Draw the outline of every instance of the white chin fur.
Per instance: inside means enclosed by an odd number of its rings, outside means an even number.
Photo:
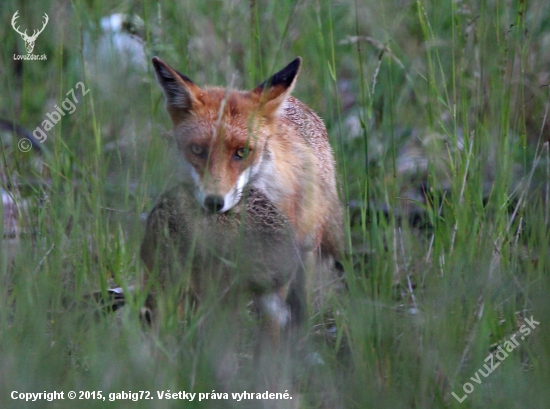
[[[195,184],[194,194],[195,198],[202,208],[204,205],[205,195],[203,190],[201,187],[201,183],[200,179],[198,175],[193,167],[190,167],[190,172],[193,180]]]
[[[251,175],[254,170],[253,165],[241,173],[237,181],[236,186],[229,191],[224,197],[224,207],[217,213],[225,213],[234,207],[241,199],[243,190],[250,180]],[[191,174],[196,186],[194,193],[195,198],[202,207],[205,208],[204,201],[206,196],[202,188],[202,184],[197,174],[193,168]]]
[[[224,207],[220,210],[220,214],[226,212],[235,206],[241,199],[243,190],[249,181],[252,169],[252,167],[248,167],[244,172],[242,172],[237,181],[236,187],[232,189],[225,195],[224,200]]]
[[[224,213],[228,211],[236,205],[240,200],[242,196],[242,189],[232,189],[229,193],[225,195],[224,200],[224,207],[218,212],[220,213]]]

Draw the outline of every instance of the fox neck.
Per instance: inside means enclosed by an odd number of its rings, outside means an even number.
[[[276,137],[270,138],[266,144],[260,160],[260,165],[257,172],[250,180],[249,185],[259,190],[286,216],[294,230],[298,242],[303,246],[307,247],[314,246],[316,232],[314,230],[314,201],[319,198],[321,193],[316,190],[317,186],[314,182],[316,176],[314,164],[314,159],[307,150],[297,150],[296,145],[290,144],[280,133]]]

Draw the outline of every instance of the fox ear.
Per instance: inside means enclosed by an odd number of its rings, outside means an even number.
[[[291,93],[296,81],[301,65],[301,58],[297,57],[289,64],[270,78],[252,90],[251,93],[260,103],[264,104],[263,111],[265,116],[270,116],[275,114],[286,98]]]
[[[162,88],[168,111],[174,111],[181,110],[190,111],[198,102],[198,97],[202,91],[199,87],[192,82],[189,78],[175,70],[163,61],[157,57],[153,57],[152,62],[154,66],[157,80]]]

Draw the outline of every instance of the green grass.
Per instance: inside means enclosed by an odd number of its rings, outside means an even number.
[[[177,158],[164,134],[170,124],[149,62],[143,70],[131,66],[126,70],[120,55],[107,60],[92,52],[102,43],[99,19],[116,12],[135,13],[145,21],[140,33],[148,45],[147,54],[157,55],[198,83],[252,88],[300,54],[304,62],[294,94],[321,115],[325,122],[336,154],[348,219],[349,258],[344,261],[346,290],[330,298],[310,320],[308,350],[318,353],[325,365],[304,366],[294,376],[296,393],[302,393],[300,408],[544,408],[550,398],[550,305],[547,301],[550,267],[548,86],[550,75],[550,4],[543,0],[502,2],[325,1],[175,1],[110,3],[104,0],[60,2],[6,0],[0,7],[0,85],[0,116],[33,131],[80,80],[91,92],[79,98],[74,114],[65,116],[49,133],[42,152],[21,153],[11,132],[2,133],[0,182],[19,204],[19,237],[4,238],[0,258],[0,407],[212,407],[216,402],[144,401],[106,402],[90,400],[23,403],[10,398],[11,391],[103,391],[103,395],[125,391],[219,391],[212,356],[216,344],[197,329],[202,315],[189,312],[178,322],[174,304],[156,334],[142,330],[137,314],[146,294],[136,291],[119,314],[101,314],[86,295],[112,286],[134,286],[143,272],[138,253],[143,230],[141,215],[150,210],[159,194],[178,179]],[[479,385],[471,380],[495,344],[505,342],[531,316],[541,324]],[[21,28],[39,28],[44,11],[51,19],[36,41],[34,54],[47,54],[47,61],[14,62],[13,53],[25,54],[23,41],[9,23],[17,9]],[[244,319],[249,334],[241,348],[242,367],[235,382],[245,390],[255,375],[250,356],[254,324]],[[462,396],[466,381],[476,388],[461,404],[450,393]],[[240,407],[236,401],[222,401],[219,407]]]

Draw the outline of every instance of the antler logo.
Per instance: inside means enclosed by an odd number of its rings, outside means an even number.
[[[16,21],[18,17],[18,12],[17,10],[13,17],[11,22],[13,27],[16,32],[20,34],[25,42],[25,47],[28,54],[32,53],[36,40],[39,34],[43,31],[47,24],[49,20],[48,14],[44,13],[44,22],[42,28],[39,30],[34,30],[32,35],[30,36],[27,35],[27,29],[25,32],[21,32],[17,26],[16,28]]]

